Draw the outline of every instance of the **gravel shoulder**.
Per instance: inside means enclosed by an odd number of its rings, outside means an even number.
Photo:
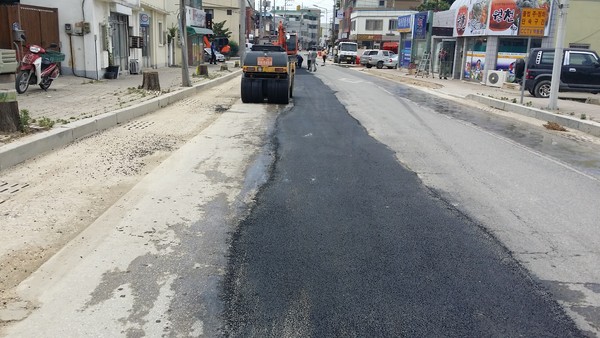
[[[15,298],[15,287],[85,229],[134,186],[172,153],[215,121],[239,99],[239,77],[151,114],[79,141],[66,147],[0,172],[0,184],[10,188],[11,192],[7,200],[0,204],[0,236],[3,240],[0,249],[0,323],[14,320],[19,315],[5,309]]]

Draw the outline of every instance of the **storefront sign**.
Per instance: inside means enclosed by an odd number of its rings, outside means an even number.
[[[414,15],[414,34],[413,38],[416,39],[426,39],[427,33],[427,23],[428,13],[426,12],[421,12]]]
[[[204,10],[186,6],[186,15],[187,25],[190,26],[202,27],[205,28],[206,26],[206,15],[204,11]]]
[[[397,31],[402,33],[411,32],[411,19],[412,15],[406,15],[404,16],[399,16],[398,19],[397,27]]]
[[[552,0],[521,1],[513,0],[457,0],[456,2],[460,1],[454,22],[453,36],[457,37],[466,36],[515,36],[519,35],[532,36],[547,36],[549,32],[548,18],[550,17],[552,9]],[[535,28],[529,25],[529,17],[524,17],[524,13],[542,13],[542,10],[544,14],[542,20],[538,21]],[[526,27],[522,28],[522,33],[519,28],[522,27],[522,20],[527,20]],[[538,24],[543,20],[543,28]],[[540,34],[540,29],[544,32],[540,35],[533,34]],[[531,25],[535,25],[532,20]]]
[[[526,8],[522,10],[520,22],[519,33],[520,36],[543,36],[547,22],[547,13],[546,9],[540,9]]]
[[[150,25],[150,18],[148,14],[143,12],[139,14],[140,26],[141,27],[149,27]]]
[[[360,41],[381,41],[382,39],[382,35],[380,34],[357,34],[357,40]]]
[[[401,49],[402,56],[401,60],[403,69],[404,68],[408,68],[411,62],[412,44],[410,40],[406,41],[405,40],[402,50]]]

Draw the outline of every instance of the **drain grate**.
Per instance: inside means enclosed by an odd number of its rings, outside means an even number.
[[[11,183],[3,181],[0,181],[0,204],[1,204],[7,201],[12,196],[13,196],[19,192],[23,189],[29,186],[29,184],[27,183]]]
[[[134,121],[126,124],[123,127],[127,129],[127,130],[138,129],[145,129],[153,125],[156,122],[148,121]]]

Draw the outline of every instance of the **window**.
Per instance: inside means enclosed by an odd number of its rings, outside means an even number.
[[[354,31],[356,30],[356,22],[354,19],[351,23],[351,30]]]
[[[365,30],[370,31],[379,31],[383,30],[383,20],[366,20],[365,29]]]
[[[379,3],[379,7],[385,7],[385,0],[380,0]]]
[[[165,34],[163,30],[163,23],[159,21],[158,23],[159,41],[159,45],[164,45],[165,41],[164,36]]]
[[[226,11],[227,15],[232,15],[232,11],[233,10],[229,9]]]
[[[553,65],[554,57],[554,51],[539,51],[537,56],[536,57],[536,64],[538,64]]]
[[[590,44],[586,43],[569,43],[569,47],[572,48],[590,49]]]
[[[396,19],[390,19],[388,25],[388,30],[392,31],[397,29],[397,24],[398,20]]]
[[[569,65],[582,65],[589,66],[593,65],[597,61],[595,57],[591,54],[587,53],[580,53],[572,52],[570,53],[569,54]]]

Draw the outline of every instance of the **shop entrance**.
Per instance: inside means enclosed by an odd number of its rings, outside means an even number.
[[[128,50],[129,52],[128,43],[128,16],[113,12],[111,12],[109,17],[110,31],[110,35],[112,46],[112,61],[114,66],[120,66],[122,70],[128,69]]]
[[[444,39],[440,38],[438,39],[434,38],[433,49],[432,66],[434,77],[436,73],[439,77],[442,67],[446,67],[446,71],[449,78],[455,78],[454,69],[454,65],[456,50],[456,40],[452,39]],[[442,61],[440,53],[443,48],[446,53],[443,63]]]

